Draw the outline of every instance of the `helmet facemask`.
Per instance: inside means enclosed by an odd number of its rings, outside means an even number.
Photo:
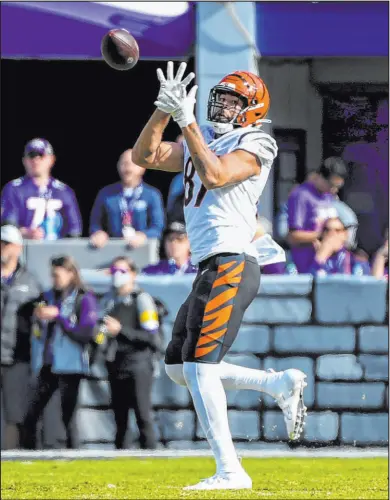
[[[235,126],[239,126],[237,122],[237,118],[242,111],[247,107],[247,99],[235,92],[227,89],[225,87],[215,86],[210,91],[207,110],[207,120],[212,123],[214,130],[217,134],[223,134],[232,131]],[[229,104],[229,102],[223,97],[227,95],[232,96],[239,100],[235,103]],[[232,116],[228,118],[222,114],[223,110],[235,111]],[[242,105],[240,108],[238,105],[241,100]]]

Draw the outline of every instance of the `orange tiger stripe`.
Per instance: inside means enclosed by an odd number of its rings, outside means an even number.
[[[218,344],[214,344],[214,345],[208,347],[198,348],[196,349],[195,354],[195,358],[197,358],[209,353],[210,352],[216,348]]]
[[[200,337],[197,343],[197,347],[208,343],[221,337],[226,333],[227,329],[228,328],[225,328],[214,333],[203,335]]]
[[[218,266],[218,273],[220,274],[224,271],[228,269],[232,266],[238,262],[236,261],[232,261]]]
[[[218,311],[214,313],[204,316],[203,321],[208,321],[214,319],[214,321],[209,325],[201,329],[201,333],[207,333],[215,329],[220,327],[229,321],[232,309],[233,309],[233,305],[229,305]]]
[[[237,277],[237,275],[241,273],[243,271],[245,264],[245,262],[243,262],[237,266],[232,270],[223,276],[215,280],[213,284],[213,288],[215,288],[221,285],[228,285],[234,283],[238,283],[241,281],[241,277]]]
[[[233,288],[230,288],[227,290],[221,293],[214,298],[210,300],[207,304],[205,309],[205,313],[207,313],[217,308],[223,304],[227,302],[236,295],[238,291],[237,287]]]

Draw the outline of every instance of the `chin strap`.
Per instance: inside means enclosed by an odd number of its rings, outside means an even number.
[[[215,133],[218,134],[222,135],[226,133],[231,132],[234,128],[234,127],[233,123],[226,123],[210,122],[213,128]],[[250,126],[255,127],[260,127],[262,123],[272,123],[272,120],[268,119],[260,119]]]
[[[215,133],[218,134],[224,134],[232,131],[233,129],[234,128],[232,123],[223,123],[211,122],[213,128]]]

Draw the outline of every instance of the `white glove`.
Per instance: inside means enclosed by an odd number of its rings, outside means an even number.
[[[173,62],[169,60],[167,68],[167,78],[166,80],[160,67],[157,71],[157,75],[160,82],[160,90],[155,104],[157,108],[166,113],[171,114],[174,120],[178,123],[180,127],[184,127],[195,121],[194,113],[195,95],[197,90],[197,86],[193,87],[187,97],[186,87],[196,75],[191,72],[182,82],[181,80],[186,68],[186,63],[181,63],[175,78],[173,78]]]

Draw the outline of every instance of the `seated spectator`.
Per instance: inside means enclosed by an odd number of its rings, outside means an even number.
[[[268,264],[261,267],[261,273],[265,275],[275,275],[286,274],[286,266],[285,262],[282,262],[278,263]]]
[[[373,261],[372,268],[372,275],[379,279],[388,279],[389,274],[388,267],[388,256],[389,252],[388,247],[388,231],[386,231],[385,239],[384,243],[375,254]]]
[[[33,139],[25,146],[23,162],[27,174],[6,184],[2,192],[1,201],[2,222],[15,225],[19,227],[24,238],[38,240],[55,240],[67,237],[79,237],[82,233],[82,221],[78,204],[73,190],[65,184],[54,178],[50,174],[56,160],[52,147],[49,142],[44,139]]]
[[[158,275],[165,274],[178,275],[196,273],[198,269],[191,263],[190,256],[190,245],[184,224],[178,222],[174,222],[169,225],[164,234],[164,246],[167,259],[161,260],[158,264],[146,266],[142,271],[143,274],[152,275]]]
[[[313,275],[319,276],[332,274],[365,275],[370,275],[370,268],[368,263],[357,258],[345,247],[348,237],[347,230],[339,218],[331,218],[326,221],[321,235],[316,246],[316,249],[310,270]]]
[[[98,248],[104,247],[110,237],[119,238],[124,238],[129,246],[135,249],[146,244],[148,238],[155,238],[160,239],[164,224],[164,212],[161,194],[157,189],[142,182],[145,170],[132,162],[132,150],[128,149],[119,157],[118,168],[121,181],[107,186],[100,190],[94,203],[91,214],[90,223],[90,240],[92,245]]]
[[[67,448],[74,448],[70,426],[77,404],[79,385],[82,378],[89,373],[88,345],[95,337],[95,328],[98,322],[98,308],[95,296],[85,288],[81,280],[79,270],[71,257],[63,256],[51,260],[53,287],[42,295],[33,312],[35,320],[32,338],[32,371],[37,377],[36,386],[30,398],[27,411],[22,428],[22,448],[36,449],[36,430],[37,424],[47,404],[56,390],[59,389],[61,398],[62,421],[65,427],[67,439]]]
[[[288,223],[289,227],[288,242],[291,248],[291,255],[299,273],[309,273],[311,268],[315,254],[315,249],[325,221],[331,217],[337,217],[337,211],[333,204],[335,195],[343,185],[347,172],[346,166],[340,158],[330,157],[324,161],[316,174],[312,174],[310,180],[292,190],[288,199]]]
[[[18,227],[6,225],[1,228],[1,375],[2,409],[4,415],[5,425],[3,437],[5,449],[15,449],[19,447],[19,429],[25,413],[30,375],[30,348],[31,314],[32,310],[31,301],[39,296],[41,291],[36,278],[32,275],[21,265],[19,261],[23,248],[23,239]]]
[[[157,307],[151,296],[138,288],[135,282],[137,273],[136,265],[125,257],[117,257],[112,263],[110,270],[112,278],[112,290],[103,296],[100,306],[101,320],[100,331],[107,339],[107,350],[106,363],[111,391],[111,399],[116,425],[115,445],[117,449],[125,448],[125,438],[128,427],[129,408],[134,408],[136,419],[140,434],[140,448],[153,449],[157,446],[153,425],[151,397],[154,369],[154,361],[156,354],[161,348]]]
[[[184,174],[185,173],[181,172],[175,176],[171,182],[168,193],[166,210],[167,212],[167,223],[169,224],[172,222],[182,222],[184,225],[184,181],[183,183]],[[184,136],[181,134],[176,138],[176,143],[181,144],[184,140]]]

